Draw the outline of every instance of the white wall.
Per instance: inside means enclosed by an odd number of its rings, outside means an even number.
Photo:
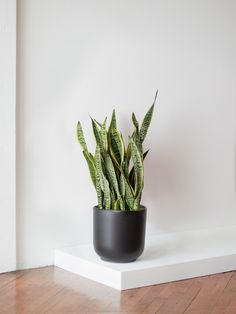
[[[20,6],[20,58],[18,132],[19,136],[18,173],[20,180],[18,187],[18,267],[29,267],[51,264],[53,260],[53,248],[90,241],[92,233],[92,207],[96,202],[96,196],[91,185],[85,162],[75,136],[75,129],[78,118],[82,121],[90,148],[94,147],[88,113],[100,120],[111,113],[113,106],[117,109],[120,127],[126,135],[129,130],[131,112],[135,111],[140,120],[151,103],[156,89],[160,90],[153,122],[145,146],[152,149],[146,161],[146,185],[142,202],[148,206],[148,233],[156,233],[236,224],[236,211],[234,207],[233,107],[236,101],[235,87],[236,81],[235,54],[235,17],[236,1],[203,0],[195,1],[184,0],[142,1],[132,0],[90,0],[86,1],[70,0],[22,0]]]
[[[14,270],[16,265],[15,228],[15,104],[16,52],[16,13],[15,0],[0,0],[0,273],[3,272]]]

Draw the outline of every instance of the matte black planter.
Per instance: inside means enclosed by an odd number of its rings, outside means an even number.
[[[142,253],[144,249],[145,241],[146,217],[146,207],[142,206],[140,211],[126,211],[108,210],[100,209],[95,205],[93,215],[93,238],[94,248],[97,254],[104,260],[112,262],[120,262],[122,263],[135,261]]]

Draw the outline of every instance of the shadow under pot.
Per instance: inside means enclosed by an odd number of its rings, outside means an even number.
[[[146,215],[146,207],[142,206],[139,211],[131,211],[109,210],[99,209],[96,205],[93,209],[93,242],[95,251],[101,258],[103,260],[111,262],[122,263],[133,262],[141,255],[144,249],[145,243]]]

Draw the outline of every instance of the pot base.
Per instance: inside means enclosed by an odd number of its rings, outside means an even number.
[[[117,263],[130,263],[136,261],[136,259],[129,260],[125,261],[117,260],[113,259],[105,258],[100,257],[100,259],[106,262]]]

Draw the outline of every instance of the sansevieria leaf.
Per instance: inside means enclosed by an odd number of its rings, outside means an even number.
[[[130,163],[131,155],[131,145],[129,142],[127,147],[126,154],[125,167],[126,173],[127,171],[126,176],[128,176],[129,167]]]
[[[109,183],[103,172],[102,167],[101,155],[99,146],[97,146],[95,154],[96,166],[96,172],[98,173],[100,185],[102,190],[104,194],[104,204],[105,209],[110,209],[111,203],[111,199],[110,192]]]
[[[125,177],[124,176],[125,192],[125,199],[128,206],[130,210],[133,210],[134,198],[134,194],[131,187],[130,186]]]
[[[120,187],[121,195],[124,199],[125,195],[125,178],[123,174],[124,173],[121,173],[120,178]]]
[[[91,118],[92,123],[92,127],[94,135],[96,142],[96,143],[100,148],[103,153],[103,146],[102,142],[99,128],[97,124],[94,119]]]
[[[154,107],[156,100],[158,92],[157,90],[156,92],[153,104],[152,105],[146,114],[143,120],[140,130],[140,140],[142,144],[147,134],[148,129],[150,125],[152,118]]]
[[[139,132],[138,134],[135,130],[132,135],[132,137],[137,147],[138,148],[141,155],[142,157],[143,151],[142,141],[141,143]]]
[[[133,210],[139,210],[140,208],[140,197],[137,197],[134,201],[133,206]]]
[[[139,124],[134,113],[132,113],[132,120],[136,130],[137,135],[139,136]]]
[[[87,147],[83,132],[82,127],[80,122],[78,122],[77,125],[77,137],[78,141],[80,144],[83,150],[87,151]]]
[[[110,151],[112,156],[117,162],[120,166],[123,162],[124,158],[124,146],[122,138],[120,132],[116,129],[112,129],[110,136]]]
[[[99,127],[101,128],[102,126],[101,122],[100,124],[95,118],[94,120]]]
[[[133,166],[129,174],[129,181],[132,187],[134,187],[135,181],[135,177],[134,168]],[[148,149],[143,155],[143,160],[144,162],[145,158],[147,155],[149,151]]]
[[[101,127],[100,132],[100,137],[101,141],[104,151],[107,151],[108,149],[108,141],[107,136],[106,123],[107,117]]]
[[[121,209],[125,209],[124,206],[124,204],[120,194],[119,187],[116,175],[115,169],[113,165],[113,163],[111,157],[107,154],[106,153],[105,160],[106,170],[108,175],[109,181],[114,189],[116,193],[118,200],[119,198],[120,203],[120,207]]]
[[[135,197],[139,196],[139,195],[141,192],[143,186],[144,174],[143,165],[143,161],[139,151],[133,139],[130,136],[131,151],[131,155],[133,162],[134,166],[135,180]]]
[[[95,162],[93,158],[94,157],[90,155],[88,151],[84,150],[83,153],[84,156],[87,162],[91,178],[94,185],[96,188],[96,167]]]
[[[117,199],[114,204],[114,210],[119,210],[119,199]]]
[[[109,130],[116,129],[117,129],[117,125],[116,116],[115,110],[113,108],[112,116],[109,128]]]
[[[115,193],[113,188],[110,189],[111,193],[111,208],[114,208],[114,205],[116,200]]]
[[[98,206],[101,210],[103,207],[103,193],[101,187],[100,180],[100,176],[98,171],[96,171],[96,186],[95,184],[96,189],[98,204]]]

